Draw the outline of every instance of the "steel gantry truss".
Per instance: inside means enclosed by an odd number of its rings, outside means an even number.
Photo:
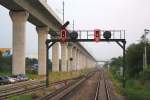
[[[106,39],[102,37],[101,38],[98,42],[115,42],[122,48],[123,52],[123,75],[122,86],[125,87],[126,79],[125,74],[126,69],[125,65],[126,67],[125,56],[125,50],[126,46],[125,48],[126,43],[125,34],[125,30],[109,30],[111,33],[111,37],[110,39]],[[93,37],[94,30],[79,30],[75,31],[78,33],[78,38],[76,39],[72,39],[68,37],[65,41],[64,43],[67,42],[95,42],[95,38],[94,40]],[[52,34],[50,35],[56,38],[48,39],[47,39],[45,43],[46,43],[46,49],[47,56],[46,67],[47,65],[46,69],[47,67],[46,72],[46,87],[48,87],[49,83],[48,65],[49,53],[49,49],[57,42],[62,42],[61,38],[60,40],[58,33],[60,32],[54,32],[49,34]],[[105,30],[101,30],[101,34],[105,32]],[[117,37],[115,36],[117,33]],[[85,34],[84,35],[84,36],[81,35]],[[70,30],[69,32],[71,32]]]

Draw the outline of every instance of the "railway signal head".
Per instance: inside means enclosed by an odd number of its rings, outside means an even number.
[[[66,29],[62,29],[61,32],[61,36],[60,37],[63,43],[64,42],[65,42],[67,38],[67,30]]]
[[[110,39],[111,37],[111,32],[110,31],[106,31],[103,33],[103,37],[106,39]]]
[[[68,21],[66,22],[62,25],[61,29],[65,29],[69,24],[71,22]]]
[[[76,31],[72,31],[69,35],[71,36],[69,37],[73,40],[76,40],[78,37],[78,33]]]
[[[101,38],[101,30],[99,29],[95,29],[94,32],[94,40],[97,42],[99,42]]]

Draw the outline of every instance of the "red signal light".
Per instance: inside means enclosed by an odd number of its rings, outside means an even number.
[[[94,40],[97,42],[99,42],[101,38],[101,30],[99,29],[95,29],[94,32]]]
[[[62,29],[61,32],[61,36],[60,37],[63,43],[64,42],[65,42],[67,38],[67,30],[66,29]]]

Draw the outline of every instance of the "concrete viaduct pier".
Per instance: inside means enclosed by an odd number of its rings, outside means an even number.
[[[12,74],[25,74],[25,55],[26,53],[25,48],[26,40],[25,42],[26,30],[26,22],[28,21],[34,25],[36,26],[36,28],[38,36],[38,65],[39,63],[38,74],[41,75],[45,75],[46,73],[46,53],[45,42],[47,38],[48,33],[51,31],[57,31],[61,30],[62,22],[59,18],[54,12],[48,5],[46,0],[0,0],[0,4],[9,10],[10,10],[10,18],[12,19],[13,39],[13,53],[12,70]],[[64,44],[60,43],[56,43],[52,48],[52,65],[53,63],[52,71],[65,71],[63,72],[69,71],[73,71],[82,69],[86,67],[95,67],[96,63],[96,61],[92,55],[79,43],[66,43]],[[61,68],[59,68],[59,49],[61,49]]]

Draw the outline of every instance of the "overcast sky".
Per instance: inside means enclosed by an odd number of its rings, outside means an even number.
[[[65,20],[69,20],[71,23],[69,27],[72,28],[72,21],[75,20],[75,29],[93,29],[97,28],[106,30],[109,29],[121,29],[126,30],[126,34],[127,44],[128,45],[132,43],[137,43],[143,33],[145,28],[149,28],[150,26],[150,0],[65,0]],[[88,50],[91,54],[92,54],[99,60],[104,60],[108,59],[122,55],[122,51],[120,47],[115,43],[85,43],[84,45]],[[0,47],[12,47],[12,23],[9,16],[9,11],[5,8],[1,6],[0,7]],[[35,30],[35,26],[34,26],[29,23],[27,23],[27,31],[26,40],[27,40],[26,44],[27,54],[25,55],[37,54],[37,42],[37,34]],[[62,18],[62,0],[48,0],[48,3],[56,13],[57,14]],[[148,38],[150,38],[150,35],[148,35]]]

